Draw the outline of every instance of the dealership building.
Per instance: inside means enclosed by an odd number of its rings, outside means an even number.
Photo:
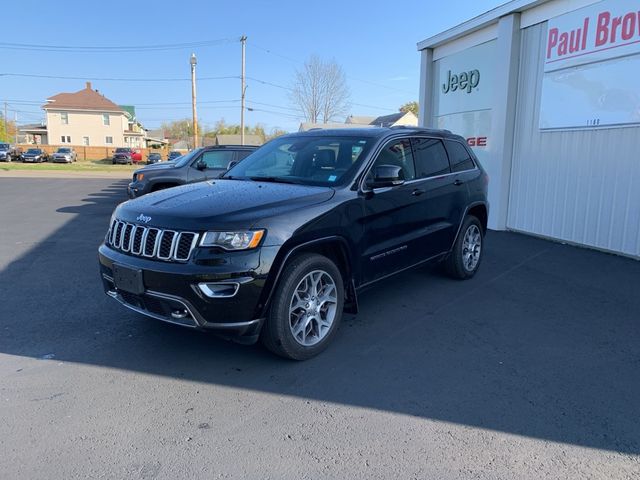
[[[515,0],[421,42],[420,123],[425,126],[448,129],[465,137],[489,173],[490,229],[523,232],[640,258],[640,0]]]

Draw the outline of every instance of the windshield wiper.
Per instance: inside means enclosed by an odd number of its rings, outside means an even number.
[[[294,184],[297,183],[291,180],[285,179],[284,179],[280,177],[268,176],[252,176],[248,178],[253,181],[259,181],[266,182],[279,183]]]

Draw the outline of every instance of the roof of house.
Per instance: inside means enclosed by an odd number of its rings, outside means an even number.
[[[47,127],[46,125],[38,124],[23,124],[25,125],[18,126],[18,131],[21,132],[35,132],[40,133],[42,132],[46,133],[47,131]]]
[[[362,116],[350,115],[346,118],[345,123],[350,124],[369,125],[377,118],[374,116]]]
[[[74,93],[61,93],[48,98],[48,103],[42,106],[43,109],[68,109],[91,110],[122,112],[122,108],[98,92],[93,90],[90,82],[87,82],[84,89]]]
[[[241,145],[241,134],[218,134],[216,136],[215,145]],[[262,137],[258,135],[250,134],[244,134],[244,145],[259,146],[263,144],[264,142]]]
[[[392,114],[388,115],[380,116],[374,119],[370,124],[376,126],[382,127],[386,127],[391,126],[406,115],[406,113],[402,112]]]

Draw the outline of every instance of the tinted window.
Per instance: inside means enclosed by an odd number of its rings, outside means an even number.
[[[474,169],[475,165],[468,152],[464,146],[460,142],[445,140],[445,143],[451,165],[452,172],[457,172]]]
[[[204,161],[208,168],[213,169],[226,169],[229,163],[233,158],[233,152],[228,150],[216,150],[204,152],[200,160]]]
[[[442,175],[450,173],[449,162],[447,153],[441,140],[436,139],[416,138],[414,142],[416,173],[416,178],[424,178]]]
[[[241,161],[252,153],[252,151],[238,151],[237,154],[237,161]]]
[[[382,165],[390,165],[402,167],[405,181],[413,180],[415,177],[415,169],[412,151],[411,148],[411,143],[409,139],[404,139],[388,144],[378,155],[372,168],[370,175],[374,174],[375,168]]]

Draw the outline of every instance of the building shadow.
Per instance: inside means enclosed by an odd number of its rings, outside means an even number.
[[[433,267],[402,274],[361,294],[361,311],[358,316],[346,315],[334,344],[320,357],[301,363],[279,359],[258,346],[244,347],[210,335],[156,322],[129,311],[104,295],[99,277],[96,250],[105,234],[111,212],[124,198],[125,181],[78,181],[77,204],[58,207],[54,200],[1,237],[9,246],[30,235],[32,223],[51,210],[60,223],[21,253],[5,247],[5,267],[0,272],[0,353],[99,366],[393,412],[594,448],[634,454],[640,453],[639,405],[640,391],[640,262],[511,233],[489,233],[482,268],[473,280],[461,282],[446,279]],[[33,187],[32,180],[12,178],[12,189],[0,188],[0,199]],[[47,179],[51,188],[69,188],[70,180]],[[0,222],[6,229],[11,215],[3,210]]]

